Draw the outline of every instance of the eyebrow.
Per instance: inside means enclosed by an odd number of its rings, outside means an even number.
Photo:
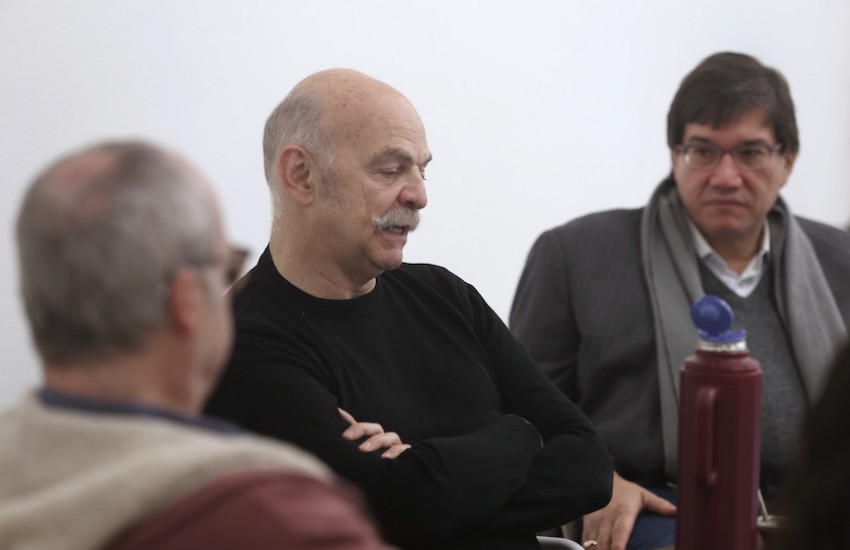
[[[746,146],[751,145],[762,145],[760,144],[771,146],[769,142],[765,140],[760,138],[745,140],[736,144],[734,147]],[[717,146],[715,142],[708,138],[700,136],[692,136],[688,138],[687,143],[696,142],[701,144],[705,144]]]
[[[416,164],[412,156],[405,150],[395,147],[390,147],[382,150],[375,154],[369,161],[368,166],[375,167],[386,162],[395,161],[408,165],[414,165]],[[432,159],[433,157],[430,153],[427,158],[422,164],[423,169]]]

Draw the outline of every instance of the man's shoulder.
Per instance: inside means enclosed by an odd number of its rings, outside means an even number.
[[[644,208],[635,208],[629,209],[618,209],[594,212],[573,219],[559,226],[546,230],[538,237],[537,246],[547,248],[554,246],[564,251],[568,250],[574,253],[579,252],[584,249],[598,250],[599,246],[617,246],[621,248],[633,242],[636,246],[639,238],[641,220]]]
[[[398,269],[385,272],[381,275],[382,278],[395,280],[403,284],[415,281],[425,284],[460,284],[463,282],[460,277],[456,275],[448,269],[442,266],[428,263],[403,263]]]
[[[153,547],[169,549],[184,548],[187,544],[193,547],[226,547],[277,548],[301,544],[309,537],[317,548],[338,547],[332,540],[352,548],[384,548],[375,530],[359,511],[358,495],[348,487],[322,481],[314,477],[283,470],[251,469],[222,476],[133,527],[110,545],[109,550],[137,550]]]
[[[602,210],[577,217],[549,230],[548,232],[565,235],[580,232],[592,232],[609,231],[640,226],[641,217],[645,208],[618,208],[611,210]]]
[[[416,295],[416,300],[420,301],[430,295],[435,300],[453,299],[469,295],[470,285],[460,277],[445,267],[426,263],[404,263],[397,269],[383,273],[380,277],[395,290],[404,290],[399,295]]]
[[[146,464],[154,471],[163,460],[177,468],[181,465],[193,469],[198,463],[214,469],[218,463],[223,466],[284,466],[321,476],[327,473],[325,467],[310,455],[292,445],[245,432],[222,432],[208,427],[202,422],[190,423],[155,415],[83,410],[45,404],[34,394],[30,394],[9,413],[15,413],[17,425],[26,425],[43,440],[44,446],[82,441],[89,443],[75,450],[76,454],[66,453],[69,459],[76,458],[81,463],[97,463],[96,457],[113,464],[133,463],[139,470]]]
[[[406,275],[419,278],[458,278],[448,268],[434,264],[428,263],[412,263],[404,262],[398,269],[386,272],[382,275]]]
[[[808,238],[833,289],[837,287],[846,288],[850,293],[850,285],[847,281],[850,274],[850,238],[850,232],[815,220],[795,216],[799,225]]]
[[[850,243],[850,232],[822,222],[799,216],[794,217],[806,234],[813,243],[822,243],[837,247],[841,247]]]

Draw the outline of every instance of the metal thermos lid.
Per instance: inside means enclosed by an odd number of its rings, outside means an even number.
[[[737,350],[746,350],[746,332],[742,329],[730,330],[734,318],[734,314],[730,306],[722,299],[713,295],[705,295],[694,303],[691,310],[691,317],[698,330],[700,346],[712,349]]]

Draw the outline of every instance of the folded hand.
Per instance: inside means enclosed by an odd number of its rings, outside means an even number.
[[[359,422],[345,410],[339,408],[340,415],[352,425],[341,434],[345,439],[355,441],[366,438],[358,447],[362,452],[372,452],[387,449],[381,454],[381,458],[394,459],[412,446],[404,444],[396,432],[385,432],[380,424],[368,422]]]

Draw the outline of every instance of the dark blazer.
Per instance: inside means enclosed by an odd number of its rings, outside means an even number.
[[[615,461],[618,472],[625,477],[649,485],[665,483],[665,474],[653,315],[641,261],[640,224],[643,209],[620,209],[591,214],[544,232],[532,247],[519,283],[510,316],[510,328],[547,374],[588,415]],[[850,233],[818,222],[796,217],[811,242],[846,325],[850,327]]]

